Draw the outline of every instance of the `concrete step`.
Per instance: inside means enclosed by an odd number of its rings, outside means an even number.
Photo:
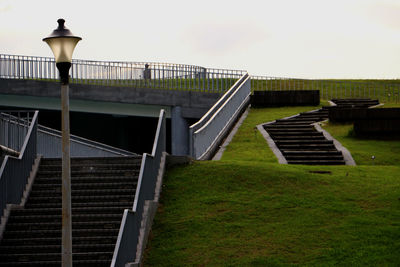
[[[323,135],[315,136],[306,135],[302,136],[294,135],[290,136],[284,135],[271,135],[272,138],[276,141],[293,140],[304,140],[308,141],[317,140],[326,140],[324,136]]]
[[[98,164],[138,164],[140,165],[142,159],[141,155],[136,157],[108,157],[106,158],[102,157],[78,158],[74,158],[76,157],[71,158],[71,166],[75,165],[75,164],[79,165]],[[41,166],[48,165],[57,165],[61,166],[61,159],[59,158],[45,158],[41,160]]]
[[[137,184],[136,180],[131,180],[131,183],[125,183],[127,182],[121,183],[71,183],[71,190],[80,190],[93,189],[94,187],[97,189],[116,189],[120,188],[129,189],[136,189]],[[61,188],[61,180],[60,178],[60,183],[55,184],[49,183],[35,184],[32,186],[32,190],[60,190]]]
[[[133,205],[133,200],[129,202],[72,202],[72,208],[85,207],[87,208],[92,207],[106,207],[104,208],[111,207],[127,207],[131,208]],[[57,202],[43,203],[28,203],[25,205],[25,209],[34,209],[57,208],[61,208],[61,201]]]
[[[284,127],[280,127],[274,128],[276,127],[270,127],[272,128],[268,128],[264,129],[269,133],[269,132],[274,133],[284,132],[301,133],[311,133],[316,131],[315,128],[311,127],[307,128],[302,128]]]
[[[129,170],[113,170],[91,171],[71,171],[71,177],[80,177],[84,176],[89,177],[103,177],[114,176],[131,177],[138,176],[140,170],[136,169],[131,169]],[[61,177],[61,170],[59,171],[42,171],[38,172],[37,177],[39,178],[50,177],[48,178],[55,177]]]
[[[24,262],[37,261],[61,261],[61,253],[51,253],[43,252],[41,253],[33,253],[25,254],[21,253],[15,254],[0,254],[0,262],[3,263]],[[111,261],[113,252],[105,251],[100,252],[77,253],[73,253],[73,260],[110,260]]]
[[[29,230],[33,231],[50,230],[60,230],[62,226],[60,221],[54,222],[44,222],[40,223],[36,222],[22,222],[16,223],[14,222],[7,224],[7,230],[14,231],[24,230],[25,231]],[[119,229],[120,225],[120,219],[115,221],[106,221],[84,222],[78,222],[74,221],[72,225],[73,229]]]
[[[283,145],[278,145],[278,148],[281,150],[291,149],[296,150],[325,150],[329,149],[334,150],[335,148],[336,147],[332,144],[300,144],[302,145],[296,144],[281,144]]]
[[[329,155],[332,156],[341,155],[343,154],[339,151],[335,150],[325,150],[327,151],[321,150],[283,150],[281,151],[283,155],[287,156],[304,155],[308,155],[312,156],[314,155],[325,156]]]
[[[17,262],[12,262],[0,263],[0,266],[7,266],[13,267],[11,266],[30,267],[36,267],[61,266],[61,260],[57,261],[39,261]],[[111,260],[73,260],[73,266],[76,267],[109,267],[111,262]]]
[[[107,195],[72,195],[71,199],[72,205],[84,203],[90,203],[113,202],[128,203],[132,202],[134,198],[134,193],[130,194]],[[27,205],[32,204],[55,203],[61,203],[61,195],[57,195],[56,197],[48,196],[43,196],[39,194],[33,196],[31,191],[28,201]]]
[[[61,236],[60,232],[58,237],[32,237],[26,238],[28,237],[14,238],[6,238],[2,240],[2,245],[9,246],[25,246],[48,245],[58,245],[62,243]],[[117,236],[112,235],[108,234],[109,235],[104,235],[82,236],[74,236],[72,242],[73,242],[73,246],[77,245],[94,244],[109,244],[107,243],[115,244],[117,240]]]
[[[77,207],[79,208],[73,207],[71,210],[73,214],[118,214],[126,208],[130,208],[125,206],[113,207]],[[11,216],[18,216],[41,215],[60,215],[62,211],[61,207],[57,208],[49,208],[31,209],[15,209],[11,210]]]
[[[321,140],[312,139],[310,140],[293,139],[289,140],[275,140],[275,142],[278,146],[281,145],[292,145],[290,144],[297,145],[309,145],[307,144],[316,145],[320,145],[333,144],[333,141],[331,140],[325,140],[327,139]]]
[[[268,131],[269,135],[273,138],[277,138],[284,137],[292,138],[297,136],[300,137],[312,137],[314,138],[323,136],[323,133],[317,131],[303,132],[281,131]]]
[[[43,238],[61,238],[61,230],[42,230],[38,231],[22,230],[10,231],[6,230],[4,233],[3,239],[1,244],[3,245],[4,240],[21,239],[25,239],[28,237],[32,239]],[[74,238],[77,237],[91,237],[102,236],[117,237],[119,229],[72,229],[72,234]]]
[[[305,155],[285,155],[286,160],[343,160],[343,156],[341,155],[319,155],[307,154]]]
[[[72,189],[71,191],[71,195],[72,197],[77,196],[81,197],[83,196],[87,196],[100,195],[102,196],[109,195],[113,196],[114,195],[134,195],[135,191],[134,189],[94,189],[76,190]],[[61,197],[61,188],[57,189],[51,190],[36,190],[31,192],[29,198],[34,197],[46,196],[47,197]]]
[[[88,183],[128,183],[137,182],[138,176],[106,176],[104,177],[98,176],[96,177],[71,177],[71,184]],[[34,185],[47,184],[47,183],[54,184],[61,184],[62,179],[60,178],[62,177],[37,177],[36,176]]]
[[[345,165],[345,164],[344,160],[288,160],[288,164],[293,164],[310,165]]]
[[[33,252],[36,253],[41,253],[44,251],[47,253],[60,253],[61,249],[61,243],[54,245],[45,245],[41,244],[37,245],[10,246],[2,246],[0,249],[0,254],[29,254]],[[74,244],[73,249],[73,253],[99,252],[106,251],[114,251],[115,243],[106,243],[104,244]]]
[[[9,218],[9,223],[29,223],[34,222],[34,223],[57,222],[61,222],[61,214],[55,214],[53,215],[26,215],[14,216]],[[86,222],[107,221],[113,221],[122,219],[123,210],[118,214],[72,214],[72,223],[77,222]]]
[[[77,164],[71,165],[71,171],[74,172],[82,171],[87,172],[98,172],[106,170],[126,170],[137,169],[139,165],[140,167],[140,162],[136,163],[138,164]],[[41,165],[39,168],[40,171],[54,171],[61,172],[62,167],[59,165]]]

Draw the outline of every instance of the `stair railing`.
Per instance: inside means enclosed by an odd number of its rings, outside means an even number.
[[[196,123],[189,127],[189,142],[190,154],[193,158],[201,160],[210,158],[215,150],[238,118],[241,113],[250,101],[251,87],[250,76],[246,73],[229,89],[207,113]]]
[[[139,264],[142,250],[143,250],[143,237],[144,233],[141,230],[143,225],[151,214],[148,209],[156,210],[156,205],[152,205],[149,201],[153,203],[157,193],[155,189],[160,187],[160,175],[162,178],[162,171],[164,167],[165,159],[164,153],[166,146],[166,132],[165,111],[161,109],[159,117],[155,140],[153,145],[152,154],[143,153],[143,155],[134,202],[132,210],[125,209],[124,212],[114,253],[111,265],[112,267],[119,266],[123,267],[128,263]]]
[[[37,129],[38,111],[33,112],[26,112],[27,116],[26,118],[15,119],[15,116],[9,113],[0,113],[0,138],[1,142],[8,140],[12,140],[12,137],[19,138],[21,133],[25,131],[27,121],[29,122],[29,126],[20,146],[15,140],[8,143],[7,147],[19,153],[19,157],[15,157],[8,155],[5,156],[0,168],[0,214],[1,216],[7,204],[19,204],[27,183],[28,178],[37,155],[36,151]],[[33,116],[28,115],[33,113]]]

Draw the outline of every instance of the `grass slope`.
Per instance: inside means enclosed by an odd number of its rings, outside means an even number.
[[[221,161],[195,162],[187,166],[182,166],[167,170],[160,206],[154,222],[151,239],[145,256],[145,266],[288,266],[292,265],[323,266],[346,266],[350,265],[363,266],[398,266],[400,259],[400,166],[309,166],[279,165],[260,135],[254,131],[254,126],[260,123],[294,114],[308,108],[282,108],[278,109],[252,109],[249,115],[229,146]]]

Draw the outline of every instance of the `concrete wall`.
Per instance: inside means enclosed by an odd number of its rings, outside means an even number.
[[[333,122],[354,122],[354,131],[357,136],[373,136],[378,137],[395,136],[400,137],[400,108],[377,108],[373,109],[367,108],[347,108],[333,107],[329,109],[329,120]]]
[[[333,122],[351,122],[357,120],[383,119],[400,119],[400,108],[376,108],[372,109],[368,108],[350,108],[334,107],[329,108],[329,120]]]
[[[120,103],[165,106],[181,106],[181,113],[184,118],[201,118],[207,111],[219,98],[223,94],[219,93],[212,93],[188,91],[165,90],[161,89],[137,88],[113,86],[87,85],[82,84],[70,84],[70,100],[80,100],[99,101]],[[60,98],[60,87],[59,83],[42,81],[28,80],[0,79],[0,94],[5,94],[29,96]]]
[[[282,106],[310,105],[319,105],[320,99],[319,90],[293,90],[291,91],[255,91],[251,98],[251,102],[252,106],[257,107]]]
[[[398,119],[378,119],[358,120],[354,122],[354,131],[357,136],[362,136],[385,137],[395,137],[400,138],[400,118]]]

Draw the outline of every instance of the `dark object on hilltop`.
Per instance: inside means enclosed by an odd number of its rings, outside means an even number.
[[[253,107],[266,107],[289,106],[314,106],[319,105],[320,101],[320,95],[319,90],[293,90],[291,91],[254,91],[254,93],[251,97],[251,103]]]

